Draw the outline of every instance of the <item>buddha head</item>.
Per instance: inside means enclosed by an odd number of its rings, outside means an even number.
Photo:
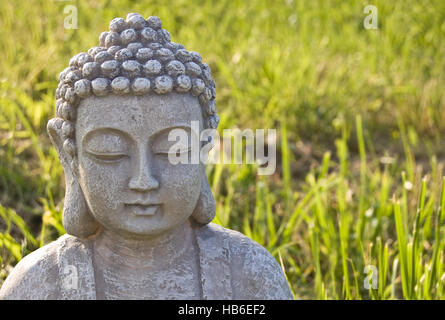
[[[199,53],[187,51],[182,45],[171,42],[169,33],[162,28],[160,19],[156,16],[145,19],[139,14],[131,13],[126,19],[117,18],[110,21],[109,30],[100,35],[99,46],[78,54],[71,59],[68,67],[60,73],[58,87],[56,91],[56,117],[50,120],[47,127],[51,140],[57,151],[65,173],[66,191],[63,215],[63,224],[67,233],[80,237],[87,237],[96,233],[101,226],[125,235],[152,236],[162,233],[191,219],[197,224],[207,224],[213,219],[215,212],[214,200],[206,177],[203,163],[172,163],[169,158],[174,142],[169,139],[170,130],[180,129],[190,137],[198,134],[191,125],[192,121],[198,121],[200,129],[216,129],[219,119],[216,114],[215,99],[215,84],[211,77],[208,65],[202,62]],[[185,147],[173,151],[189,157],[191,148]]]

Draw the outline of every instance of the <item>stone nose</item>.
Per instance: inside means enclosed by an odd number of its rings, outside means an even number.
[[[140,152],[137,163],[135,166],[135,173],[130,180],[129,184],[129,188],[136,191],[147,191],[159,188],[159,183],[152,173],[151,161],[149,160],[153,157],[148,156],[148,152]]]

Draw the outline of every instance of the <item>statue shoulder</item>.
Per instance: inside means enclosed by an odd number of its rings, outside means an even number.
[[[67,258],[74,261],[79,260],[86,256],[85,241],[71,235],[65,234],[54,241],[34,251],[23,258],[19,262],[13,269],[5,281],[0,289],[0,299],[16,300],[21,299],[25,300],[34,299],[38,300],[53,299],[58,299],[62,298],[60,289],[61,285],[60,273],[66,263]]]
[[[57,295],[57,282],[59,273],[57,259],[58,239],[36,250],[22,258],[13,269],[5,281],[0,289],[0,299],[10,299],[14,300],[19,299],[56,299]]]
[[[274,299],[278,300],[285,299],[293,299],[293,297],[287,281],[280,266],[276,260],[266,249],[256,242],[239,232],[232,230],[210,223],[206,227],[213,232],[220,234],[219,238],[228,240],[230,251],[230,257],[231,279],[234,299]]]

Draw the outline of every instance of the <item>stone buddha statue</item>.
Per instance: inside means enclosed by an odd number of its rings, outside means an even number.
[[[215,205],[202,162],[173,164],[169,159],[174,141],[168,138],[171,130],[180,129],[191,137],[195,133],[189,123],[196,121],[201,129],[216,129],[218,122],[215,105],[215,85],[208,66],[197,52],[187,51],[184,46],[173,42],[157,16],[146,19],[132,12],[126,19],[116,18],[110,22],[109,31],[100,34],[100,45],[73,57],[68,67],[60,74],[56,97],[56,117],[48,121],[48,133],[57,151],[65,173],[66,193],[63,214],[63,224],[67,233],[23,258],[14,268],[0,290],[0,299],[293,299],[290,289],[278,262],[262,246],[238,232],[226,229],[211,222],[215,214]],[[175,148],[176,155],[190,157],[190,148]],[[203,141],[200,148],[211,142]]]

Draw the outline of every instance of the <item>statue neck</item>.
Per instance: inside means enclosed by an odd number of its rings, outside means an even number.
[[[103,228],[94,239],[94,250],[103,258],[111,263],[124,264],[130,267],[165,267],[166,263],[168,264],[184,256],[184,253],[193,248],[194,244],[193,233],[192,227],[189,221],[170,230],[156,236],[144,237],[129,235],[123,235],[107,229]]]

